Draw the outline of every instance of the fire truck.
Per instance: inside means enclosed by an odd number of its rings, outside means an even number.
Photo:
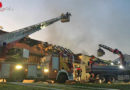
[[[12,76],[19,76],[17,77],[21,76],[20,77],[19,79],[15,78],[16,81],[17,80],[22,80],[26,78],[33,79],[38,78],[36,79],[40,78],[40,79],[44,77],[45,75],[42,73],[47,73],[48,71],[47,69],[43,69],[41,65],[37,64],[25,63],[14,63],[10,61],[11,62],[0,62],[0,78],[6,78],[7,80],[11,79],[14,80],[13,78],[15,77]],[[3,52],[5,51],[6,47],[9,47],[7,46],[11,43],[14,43],[23,38],[29,35],[46,27],[60,20],[64,23],[65,22],[69,22],[70,20],[70,18],[71,14],[67,12],[66,14],[62,14],[61,16],[45,21],[31,26],[25,27],[25,28],[14,31],[0,35],[0,47],[5,49],[1,49],[4,50],[4,51],[0,51]],[[55,57],[54,57],[52,61],[57,60],[55,61],[60,62],[58,61],[59,59]],[[60,77],[57,77],[59,81],[60,81]],[[20,74],[19,73],[21,72],[21,74],[19,75],[16,74]],[[55,68],[56,70],[59,68]],[[51,70],[50,67],[49,70]],[[54,64],[53,67],[55,66]],[[15,73],[16,75],[14,75]]]
[[[123,56],[122,52],[117,49],[113,49],[105,45],[99,44],[99,49],[97,51],[97,55],[99,56],[103,56],[105,53],[103,49],[105,49],[116,54],[120,56],[120,60],[119,63],[115,63],[113,62],[110,64],[106,64],[102,65],[98,64],[94,61],[92,60],[93,58],[94,57],[90,58],[90,62],[91,61],[89,65],[89,66],[86,67],[86,71],[88,74],[89,72],[91,76],[90,77],[90,81],[96,81],[96,80],[100,82],[115,82],[116,80],[121,81],[130,81],[130,62],[129,64],[127,60],[125,60],[124,54]]]

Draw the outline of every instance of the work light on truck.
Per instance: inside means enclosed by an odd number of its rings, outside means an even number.
[[[18,70],[22,69],[24,67],[21,65],[16,65],[15,69],[16,68]]]
[[[121,69],[124,69],[124,66],[123,65],[119,65],[120,70]]]
[[[50,71],[48,69],[44,69],[44,72],[47,73]]]

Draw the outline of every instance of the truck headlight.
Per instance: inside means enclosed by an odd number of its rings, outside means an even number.
[[[46,73],[50,71],[48,69],[44,69],[45,74]]]
[[[15,69],[16,68],[18,70],[22,69],[24,67],[21,65],[16,65]]]
[[[124,66],[120,65],[119,66],[120,69],[124,69]]]

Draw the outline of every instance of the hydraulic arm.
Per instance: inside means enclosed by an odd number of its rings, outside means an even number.
[[[98,56],[102,56],[106,53],[102,50],[105,49],[109,51],[114,53],[115,54],[119,55],[120,59],[120,64],[123,66],[125,66],[124,56],[123,56],[122,52],[117,49],[113,49],[107,46],[100,44],[99,43],[99,48],[97,52]],[[101,49],[102,48],[104,49]]]

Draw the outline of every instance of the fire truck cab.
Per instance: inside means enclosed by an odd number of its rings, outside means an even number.
[[[74,60],[73,55],[61,54],[50,54],[52,55],[48,55],[43,58],[42,63],[44,70],[45,73],[46,71],[46,74],[44,74],[47,80],[48,79],[55,80],[60,83],[63,83],[67,80],[73,80],[73,62]]]

